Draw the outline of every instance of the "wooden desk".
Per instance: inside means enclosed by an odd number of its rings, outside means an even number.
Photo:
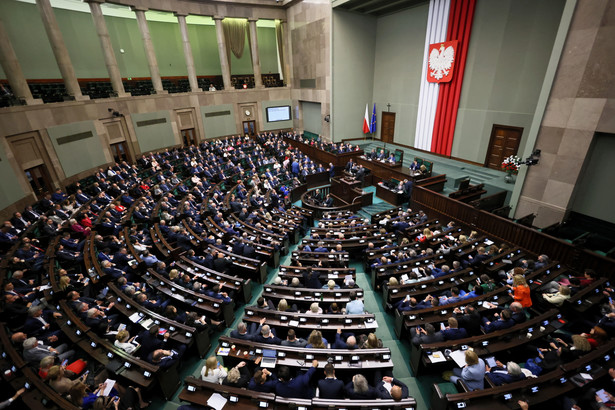
[[[405,202],[406,202],[403,192],[398,192],[397,190],[393,190],[386,188],[379,183],[376,186],[376,196],[388,202],[393,205],[398,206]]]
[[[420,173],[411,170],[407,167],[403,167],[387,164],[379,161],[375,161],[359,156],[356,160],[357,164],[361,165],[371,171],[373,185],[383,180],[387,181],[393,178],[402,181],[400,180],[408,179],[417,180],[421,177],[425,178],[431,176],[431,174],[424,175]]]
[[[284,141],[290,145],[298,149],[311,158],[313,161],[321,163],[325,168],[330,162],[337,168],[344,168],[349,160],[350,159],[356,160],[360,156],[364,154],[363,150],[353,151],[346,153],[340,153],[336,154],[326,151],[324,151],[314,146],[284,136]]]

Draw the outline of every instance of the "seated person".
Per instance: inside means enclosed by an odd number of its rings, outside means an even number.
[[[466,350],[465,355],[465,361],[466,363],[463,368],[455,368],[453,371],[453,375],[449,378],[452,383],[456,384],[459,379],[463,380],[471,391],[476,390],[482,390],[484,387],[484,378],[486,370],[484,360],[479,358],[475,352],[471,350]]]
[[[330,348],[337,349],[350,349],[350,350],[358,348],[356,338],[351,332],[344,343],[342,339],[342,329],[338,327],[336,334],[336,338],[334,344]]]
[[[352,379],[352,381],[346,384],[345,388],[346,392],[346,396],[350,399],[359,400],[371,400],[377,398],[378,396],[376,389],[369,385],[366,378],[361,374],[356,374]]]
[[[286,346],[297,347],[302,348],[306,346],[308,342],[303,338],[298,338],[297,339],[296,334],[294,329],[289,329],[287,333],[287,339],[280,342],[282,346]]]
[[[489,378],[494,385],[499,386],[504,384],[512,383],[518,381],[523,380],[527,377],[522,373],[520,366],[516,363],[511,361],[505,366],[499,361],[496,360],[496,367],[489,367],[489,365],[486,365],[487,378]]]
[[[422,344],[427,344],[440,342],[444,341],[444,335],[440,332],[436,332],[434,327],[431,323],[427,323],[424,327],[425,328],[418,326],[414,329],[414,333],[412,330],[410,331],[411,337],[411,341],[413,345],[418,346]]]
[[[275,391],[276,386],[278,382],[277,378],[267,369],[257,369],[254,374],[248,385],[248,389],[258,392],[265,393],[271,393]]]
[[[309,348],[316,348],[325,349],[327,348],[328,344],[327,340],[323,337],[321,332],[317,330],[313,330],[310,335],[308,339],[308,344],[304,347]]]
[[[515,323],[512,319],[512,315],[510,309],[504,309],[501,314],[495,313],[491,322],[487,317],[483,317],[483,326],[486,333],[490,333],[498,330],[507,329],[515,325]]]
[[[293,378],[290,376],[290,369],[286,366],[282,366],[279,368],[278,375],[279,380],[275,387],[275,394],[284,397],[289,397],[309,399],[313,398],[313,391],[310,385],[310,380],[316,371],[318,364],[318,360],[313,360],[312,365],[308,370],[308,371]]]
[[[322,399],[344,399],[344,383],[340,380],[335,377],[335,370],[333,364],[327,363],[324,369],[325,378],[318,381],[318,397]]]
[[[551,304],[560,307],[566,300],[570,299],[570,289],[568,286],[560,285],[557,293],[544,293],[542,296],[545,301]]]
[[[441,330],[439,333],[443,336],[444,340],[454,340],[461,339],[469,337],[466,329],[458,327],[458,323],[457,319],[451,316],[448,320],[448,326]]]
[[[396,402],[409,397],[409,390],[407,386],[402,382],[398,380],[391,376],[384,376],[381,381],[376,386],[376,391],[379,398],[384,399],[392,399]]]
[[[254,338],[254,342],[261,343],[274,344],[279,345],[282,341],[274,335],[273,329],[270,328],[270,326],[265,324],[261,328],[260,334],[256,334]]]
[[[242,361],[236,366],[230,369],[226,378],[222,382],[223,385],[235,387],[240,388],[247,388],[250,379],[250,375],[246,365],[246,361]]]
[[[223,380],[227,377],[227,373],[223,366],[219,363],[215,355],[209,357],[206,362],[201,371],[201,376],[202,380],[209,382],[218,384],[222,384]]]

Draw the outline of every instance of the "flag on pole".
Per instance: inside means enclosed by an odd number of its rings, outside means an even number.
[[[370,133],[370,123],[368,109],[368,104],[366,104],[365,114],[363,124],[363,132],[366,133]]]
[[[373,108],[370,126],[370,133],[372,133],[372,134],[376,132],[376,106],[374,102]]]

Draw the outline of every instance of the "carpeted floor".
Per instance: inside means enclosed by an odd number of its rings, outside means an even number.
[[[356,268],[357,276],[357,283],[364,291],[365,310],[375,314],[378,323],[377,336],[383,341],[383,345],[391,350],[392,360],[395,364],[393,375],[409,387],[410,394],[417,400],[417,409],[428,409],[431,386],[435,379],[421,377],[420,380],[415,378],[409,365],[410,353],[410,345],[408,341],[400,341],[394,333],[394,317],[384,311],[381,292],[372,289],[369,273],[365,271],[361,261],[353,260],[349,266]],[[394,207],[375,196],[375,186],[364,188],[369,192],[374,192],[374,201],[373,205],[363,208],[360,213],[365,217]],[[179,372],[181,380],[190,375],[198,377],[205,360],[183,362]],[[241,320],[244,311],[243,306],[238,306],[235,313],[235,320],[225,332],[215,334],[211,341],[212,347],[206,358],[213,354],[218,345],[218,338],[222,335],[227,335]],[[175,395],[172,401],[166,402],[161,399],[157,399],[153,401],[151,408],[168,410],[177,408],[182,404],[178,398],[183,385]],[[263,284],[253,283],[253,295],[250,305],[255,304],[263,289]],[[289,264],[292,252],[296,249],[297,245],[292,245],[288,254],[280,259],[280,265]],[[277,274],[277,269],[268,268],[267,283],[271,283]]]

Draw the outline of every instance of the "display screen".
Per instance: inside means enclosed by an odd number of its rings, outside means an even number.
[[[273,107],[267,107],[266,110],[267,122],[271,122],[286,121],[291,120],[291,106],[275,106]]]

